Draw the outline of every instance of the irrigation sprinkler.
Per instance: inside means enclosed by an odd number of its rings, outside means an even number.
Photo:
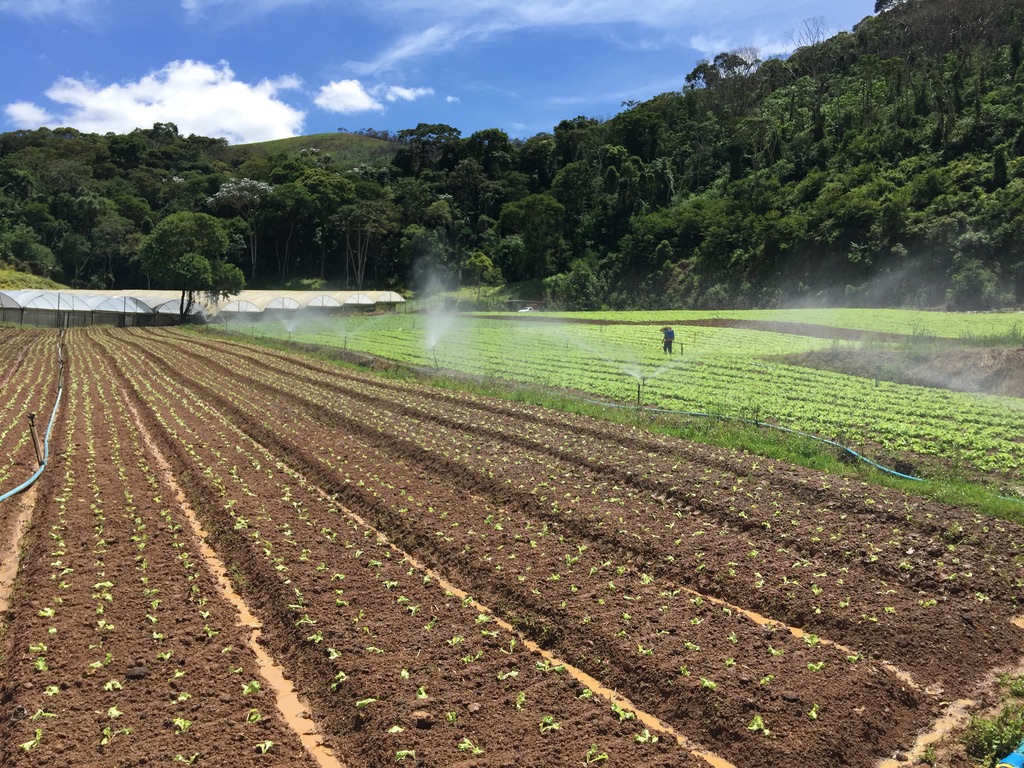
[[[32,412],[28,414],[28,418],[33,445],[38,465],[42,467],[43,460],[35,427],[36,412]]]
[[[439,367],[437,359],[436,348],[436,344],[431,347],[433,355],[435,370],[439,370]]]

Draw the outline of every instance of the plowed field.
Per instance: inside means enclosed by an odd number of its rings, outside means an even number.
[[[21,555],[0,644],[0,765],[119,765],[440,766],[873,766],[890,757],[906,763],[917,738],[949,710],[981,696],[999,670],[1021,663],[1024,533],[1020,527],[852,480],[524,405],[374,377],[293,356],[167,330],[86,330],[67,333],[65,378],[45,472],[31,490],[0,503],[7,562]],[[53,331],[0,331],[0,493],[18,484],[36,468],[25,413],[50,414],[57,389],[57,338]],[[276,703],[270,663],[279,665],[302,704]],[[240,615],[235,590],[254,616]]]

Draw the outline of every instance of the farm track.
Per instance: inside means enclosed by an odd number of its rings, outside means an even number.
[[[213,544],[264,625],[263,638],[307,701],[326,741],[353,765],[390,765],[410,751],[421,765],[559,765],[608,753],[610,765],[718,765],[716,754],[739,766],[870,765],[908,746],[951,698],[967,696],[994,667],[1018,662],[1006,652],[1021,645],[1021,630],[1013,625],[1022,564],[1020,528],[854,482],[572,416],[338,370],[326,364],[162,330],[131,332],[73,332],[78,367],[106,399],[91,428],[81,423],[67,434],[87,434],[106,421],[129,424],[117,445],[138,443],[125,405],[106,405],[129,397],[209,532]],[[690,740],[680,747],[665,733],[657,744],[637,742],[640,724],[598,697],[580,699],[581,685],[554,670],[465,600],[447,594],[400,554],[402,549],[480,599],[521,633],[624,695]],[[346,511],[351,510],[401,547],[398,552]]]
[[[575,657],[565,651],[571,650],[583,657],[582,664],[586,669],[586,653],[581,653],[579,648],[572,649],[560,644],[559,639],[554,639],[556,632],[553,628],[564,623],[565,615],[552,615],[552,608],[558,600],[547,596],[541,600],[531,600],[530,592],[523,588],[509,592],[509,579],[500,579],[496,580],[492,579],[493,583],[488,585],[494,598],[501,599],[513,606],[517,606],[522,613],[522,606],[529,606],[526,619],[519,617],[519,624],[525,631],[534,633],[541,640],[549,643],[567,658],[576,661]],[[482,577],[487,578],[487,571],[467,570],[464,564],[466,553],[458,551],[458,546],[447,548],[447,555],[443,554],[446,550],[435,541],[431,542],[427,533],[406,524],[404,528],[399,524],[396,528],[393,514],[386,507],[377,511],[377,522],[387,530],[390,526],[393,530],[388,531],[412,551],[416,551],[412,544],[417,545],[430,555],[440,558],[440,565],[451,572],[453,570],[469,583],[479,584]],[[382,436],[376,429],[366,427],[364,422],[357,420],[339,421],[324,409],[317,406],[310,401],[305,401],[307,413],[316,410],[316,418],[326,421],[321,427],[317,445],[323,442],[325,435],[323,429],[331,427],[344,428],[346,435],[358,434],[362,438],[373,439],[374,435],[384,441],[383,445],[385,449],[381,454],[381,459],[386,461],[389,454],[393,463],[395,458],[408,454],[407,449],[403,454],[403,446],[397,443],[386,435]],[[612,656],[611,675],[620,674],[624,676],[620,688],[624,690],[638,703],[643,702],[642,698],[629,688],[630,681],[636,682],[637,668],[643,667],[650,672],[652,667],[657,670],[657,664],[649,658],[638,660],[636,646],[632,647],[623,643],[625,647],[605,649],[604,666],[610,666],[608,656]],[[233,400],[212,391],[198,379],[194,380],[195,387],[202,388],[204,397],[208,397],[215,401],[217,409],[229,412],[241,408],[240,403],[247,399],[253,399],[256,392],[268,390],[271,397],[280,397],[281,392],[268,387],[259,381],[259,371],[253,377],[242,381],[238,386],[246,393]],[[427,456],[419,455],[419,459],[427,462],[420,474],[433,474],[439,472],[445,475],[450,483],[454,481],[455,485],[460,488],[479,486],[480,482],[479,476],[475,478],[463,470],[460,475],[458,467],[449,463],[436,464],[436,456]],[[253,409],[257,412],[257,416],[240,414],[234,418],[241,424],[246,424],[243,428],[259,430],[258,422],[258,413],[267,413],[266,407],[253,404]],[[203,362],[213,379],[223,382],[227,371],[217,367],[223,365],[215,360],[204,360]],[[303,446],[311,444],[308,440],[299,440],[287,445],[282,445],[282,450],[288,451],[291,456],[301,456]],[[280,417],[288,416],[280,421],[302,421],[296,410],[290,409],[286,411],[275,411]],[[245,379],[245,374],[238,364],[229,366],[233,380]],[[271,429],[260,437],[268,442],[280,442],[281,438],[280,434]],[[589,651],[599,659],[599,667],[587,670],[599,677],[607,678],[609,673],[600,668],[601,654]],[[304,403],[295,386],[287,388],[291,403]],[[368,505],[373,508],[372,499],[346,498],[346,503],[353,505]],[[871,691],[871,696],[878,700],[878,692],[858,682],[851,688],[859,688],[863,692]],[[536,494],[530,493],[525,500],[526,506],[536,505]],[[729,733],[730,739],[743,740],[744,733]],[[685,712],[682,719],[688,720],[696,714],[692,709]],[[170,364],[179,372],[185,359]],[[897,731],[907,731],[906,722],[895,727]],[[660,698],[669,701],[673,698],[662,690]],[[736,723],[735,712],[725,719]],[[795,698],[791,690],[783,693],[791,699]],[[316,471],[315,460],[309,468],[311,473]],[[739,675],[749,683],[750,675]],[[710,725],[708,733],[714,732],[716,725]],[[653,708],[651,709],[664,716],[666,712]],[[912,709],[919,706],[919,701],[913,701]],[[784,750],[779,749],[780,745],[774,744],[780,755]],[[332,478],[328,475],[324,480],[330,484]],[[435,494],[431,494],[432,502],[438,500]],[[446,503],[453,505],[458,503],[457,499]],[[305,460],[307,464],[312,463],[308,455]],[[517,612],[514,608],[511,615],[515,618]],[[852,708],[860,710],[864,708],[852,705]],[[539,631],[536,625],[543,622]],[[638,647],[643,648],[645,644],[641,642]],[[813,686],[813,682],[808,681],[807,684]],[[900,685],[896,684],[896,689],[900,690]],[[619,685],[618,679],[612,681]],[[507,495],[507,491],[498,491]],[[558,526],[557,521],[551,525]],[[575,630],[573,634],[577,634],[579,630]],[[519,498],[520,503],[525,499]],[[667,670],[661,669],[662,674]],[[708,716],[704,713],[705,721]],[[390,476],[394,480],[394,473]],[[493,486],[490,491],[495,492]],[[878,730],[885,730],[881,726]],[[336,476],[333,482],[337,482]],[[843,696],[849,695],[844,692]],[[806,672],[803,677],[807,677]],[[420,454],[424,453],[421,449]]]

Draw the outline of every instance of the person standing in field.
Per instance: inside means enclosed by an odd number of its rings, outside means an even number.
[[[663,334],[663,351],[667,354],[671,355],[674,341],[674,330],[670,327],[663,327],[661,330]]]

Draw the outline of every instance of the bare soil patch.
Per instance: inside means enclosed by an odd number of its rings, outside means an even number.
[[[968,348],[928,351],[897,349],[865,349],[855,350],[838,348],[814,351],[782,358],[787,363],[903,384],[949,389],[957,391],[1024,398],[1024,348]]]

